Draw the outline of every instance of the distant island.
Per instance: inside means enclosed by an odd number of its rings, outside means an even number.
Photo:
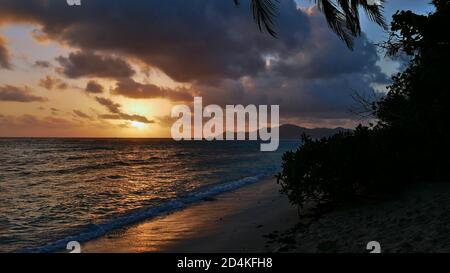
[[[350,129],[341,127],[331,128],[307,128],[292,124],[284,124],[279,127],[279,133],[280,139],[287,140],[300,140],[302,135],[305,134],[309,136],[313,139],[319,139],[324,137],[328,137],[336,134],[340,132],[347,132],[352,130]],[[246,134],[246,139],[249,139],[248,132]],[[225,137],[226,132],[222,133]],[[236,136],[236,131],[235,134]]]
[[[284,124],[279,127],[280,133],[280,139],[300,139],[301,135],[305,134],[309,136],[314,139],[331,136],[341,132],[351,131],[352,130],[340,127],[334,128],[306,128],[291,124]]]

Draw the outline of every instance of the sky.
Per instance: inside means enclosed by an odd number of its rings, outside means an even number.
[[[231,0],[145,0],[82,0],[82,7],[69,7],[64,0],[1,0],[0,5],[0,137],[169,137],[173,120],[170,115],[173,106],[179,104],[192,104],[194,96],[202,96],[204,104],[233,104],[280,105],[280,121],[307,127],[353,127],[364,120],[349,111],[355,106],[354,92],[368,95],[385,92],[393,73],[397,72],[400,65],[397,61],[387,59],[374,45],[386,39],[388,33],[362,15],[363,35],[355,40],[355,47],[352,52],[328,27],[323,15],[315,7],[313,0],[281,0],[276,25],[277,39],[259,31],[253,21],[247,0],[237,8]],[[399,9],[409,9],[422,14],[433,11],[428,0],[387,0],[384,13],[389,22],[392,15]]]

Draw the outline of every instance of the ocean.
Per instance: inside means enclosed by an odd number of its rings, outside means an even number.
[[[279,149],[274,152],[260,152],[260,143],[251,141],[232,141],[210,142],[203,141],[177,142],[167,139],[18,139],[0,138],[0,252],[52,252],[64,249],[68,241],[87,241],[103,235],[110,231],[130,225],[172,211],[181,209],[194,203],[209,200],[218,194],[257,182],[261,179],[275,174],[280,170],[282,154],[286,151],[296,149],[300,141],[280,141]]]

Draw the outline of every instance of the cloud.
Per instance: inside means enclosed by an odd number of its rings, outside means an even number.
[[[34,66],[40,68],[48,68],[52,67],[52,64],[50,62],[41,60],[37,60],[36,62],[35,60]]]
[[[150,124],[154,123],[154,121],[150,120],[143,116],[137,115],[133,115],[122,113],[118,113],[120,114],[108,114],[100,115],[99,117],[103,119],[116,120],[123,120],[134,121],[143,123]]]
[[[112,100],[105,98],[99,97],[95,97],[95,100],[100,104],[104,106],[108,109],[108,111],[112,113],[117,114],[121,112],[120,107],[121,109],[121,105],[112,101]]]
[[[24,129],[30,128],[34,128],[43,129],[41,128],[52,129],[69,128],[77,125],[68,120],[61,118],[51,117],[51,116],[40,118],[32,115],[26,114],[21,116],[6,116],[0,117],[0,129],[5,128]],[[0,130],[0,133],[4,134],[9,132],[4,132]]]
[[[28,87],[22,87],[22,88],[10,85],[2,85],[4,86],[0,86],[0,101],[19,102],[43,102],[47,100],[47,99],[42,97],[36,96],[31,94],[31,92]]]
[[[303,121],[309,125],[311,120],[316,120],[316,126],[325,126],[330,127],[331,119],[337,122],[333,127],[345,123],[350,125],[361,119],[349,112],[356,103],[353,98],[356,92],[366,97],[373,95],[374,90],[370,87],[371,78],[361,73],[345,74],[324,79],[318,78],[286,77],[274,71],[269,71],[259,76],[241,79],[222,81],[218,86],[204,85],[195,85],[191,87],[198,91],[197,96],[203,96],[203,104],[218,104],[224,106],[228,104],[280,105],[280,118],[286,121],[290,120]],[[304,123],[296,123],[304,125]]]
[[[0,136],[40,136],[46,137],[61,136],[73,136],[73,133],[78,131],[83,124],[80,122],[74,122],[70,120],[58,117],[48,116],[44,117],[40,117],[28,114],[18,116],[8,115],[0,116]]]
[[[52,90],[55,89],[60,90],[64,90],[68,88],[68,84],[63,81],[57,78],[47,75],[47,76],[39,81],[38,85],[48,90]]]
[[[280,104],[282,119],[323,120],[328,124],[334,119],[340,124],[356,119],[347,111],[353,103],[352,92],[368,93],[373,92],[372,84],[385,84],[389,81],[376,64],[379,58],[375,47],[364,35],[355,41],[355,51],[348,50],[345,45],[329,28],[322,13],[313,8],[306,10],[299,9],[293,0],[280,1],[276,27],[279,39],[258,32],[251,17],[251,12],[245,2],[237,9],[231,1],[175,0],[128,0],[108,0],[86,1],[80,10],[69,9],[62,1],[46,1],[45,5],[40,0],[1,0],[0,5],[0,17],[15,22],[30,22],[39,26],[42,33],[46,37],[79,49],[79,51],[58,59],[63,74],[70,78],[89,77],[113,78],[118,81],[111,94],[134,98],[167,98],[173,100],[187,101],[191,99],[191,94],[202,95],[206,104]],[[125,60],[135,59],[153,68],[159,69],[177,82],[189,83],[190,90],[168,90],[152,84],[137,82],[131,78],[135,73]]]
[[[87,84],[85,90],[86,92],[94,94],[98,94],[103,93],[104,89],[102,85],[101,85],[95,81],[94,80],[90,80]]]
[[[13,68],[10,62],[10,55],[8,50],[6,46],[6,42],[0,35],[0,68],[9,69]]]
[[[135,121],[144,123],[149,124],[154,123],[154,121],[150,120],[143,116],[134,114],[132,115],[124,113],[121,110],[121,105],[112,101],[112,100],[105,98],[99,97],[95,97],[96,101],[100,104],[107,108],[108,110],[111,114],[103,114],[98,116],[103,119],[116,120],[122,120]]]
[[[86,50],[110,52],[136,58],[151,66],[159,68],[172,78],[179,82],[202,81],[213,81],[224,78],[237,78],[244,74],[254,75],[265,69],[264,55],[291,48],[308,38],[309,24],[306,14],[297,10],[295,2],[290,0],[280,1],[279,17],[276,22],[280,38],[276,40],[265,34],[261,34],[254,25],[249,7],[243,3],[238,9],[232,1],[174,0],[149,0],[145,1],[135,0],[124,1],[120,0],[100,0],[83,3],[83,10],[71,10],[63,3],[56,1],[23,0],[24,1],[5,0],[0,2],[0,17],[10,18],[15,21],[33,22],[42,26],[41,32],[47,37]],[[86,74],[71,66],[70,60],[62,59],[65,65],[69,66],[66,72],[69,77],[78,77]],[[88,66],[99,62],[93,60],[89,63],[89,58],[82,58],[81,64]]]
[[[81,111],[77,110],[73,110],[73,112],[76,116],[81,118],[86,119],[92,120],[92,117],[88,115]]]
[[[169,128],[176,122],[178,118],[174,118],[169,115],[165,115],[167,116],[157,117],[156,118],[156,119],[159,125],[164,128]]]
[[[119,78],[132,76],[135,72],[127,62],[122,59],[117,57],[105,56],[100,55],[90,52],[79,51],[75,53],[70,53],[68,57],[60,56],[56,59],[62,67],[60,69],[61,73],[70,78],[92,77],[105,78]]]
[[[184,89],[180,90],[176,90],[166,89],[160,87],[152,84],[142,84],[137,82],[130,78],[124,78],[126,79],[121,79],[117,82],[116,87],[112,90],[112,94],[117,95],[121,95],[129,98],[133,98],[137,99],[142,98],[165,98],[169,99],[173,101],[191,101],[193,98],[191,94]]]

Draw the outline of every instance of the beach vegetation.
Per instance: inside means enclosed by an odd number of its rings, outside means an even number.
[[[446,0],[434,0],[435,11],[427,15],[419,15],[409,11],[398,11],[393,17],[389,39],[381,45],[390,57],[400,57],[406,63],[403,71],[394,76],[385,96],[378,100],[371,102],[368,109],[377,121],[369,126],[358,126],[355,130],[320,139],[313,139],[304,135],[301,146],[295,151],[285,153],[282,160],[282,170],[277,176],[278,181],[292,203],[301,207],[311,200],[318,202],[341,202],[360,197],[377,195],[402,189],[413,183],[444,181],[450,182],[450,87],[450,31],[450,2]]]

